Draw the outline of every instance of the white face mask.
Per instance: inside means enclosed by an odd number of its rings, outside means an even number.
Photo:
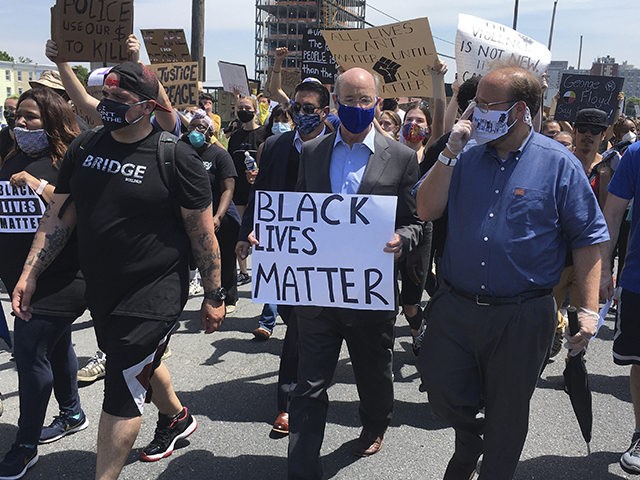
[[[622,142],[627,142],[633,143],[636,141],[637,137],[637,136],[634,132],[630,131],[629,131],[621,138]]]
[[[490,110],[485,113],[481,111],[478,107],[474,107],[472,123],[473,123],[473,128],[471,136],[476,142],[477,145],[481,145],[497,139],[507,134],[510,128],[515,124],[517,120],[508,125],[509,113],[515,104],[507,110]]]

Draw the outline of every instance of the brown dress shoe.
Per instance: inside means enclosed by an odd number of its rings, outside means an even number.
[[[356,446],[353,451],[353,454],[360,457],[367,457],[376,454],[381,449],[383,440],[383,433],[379,434],[363,429],[359,437],[356,442]]]
[[[289,414],[286,412],[280,412],[273,425],[272,430],[276,432],[281,434],[288,435],[289,433]]]

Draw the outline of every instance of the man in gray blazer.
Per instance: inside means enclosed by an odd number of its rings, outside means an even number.
[[[319,455],[324,433],[328,404],[327,390],[332,380],[343,340],[347,341],[360,399],[359,413],[364,428],[355,443],[354,454],[367,457],[378,452],[385,432],[390,422],[393,402],[392,358],[395,320],[398,302],[395,298],[396,311],[358,310],[309,306],[296,307],[299,324],[299,351],[298,384],[292,396],[290,410],[290,438],[288,460],[288,479],[321,479],[322,469]],[[372,123],[378,98],[375,78],[361,68],[352,68],[341,75],[336,82],[334,94],[341,126],[335,133],[304,143],[301,151],[297,187],[297,191],[346,194],[368,194],[397,196],[396,227],[394,238],[385,245],[366,245],[362,248],[381,249],[395,256],[396,261],[415,247],[420,239],[422,225],[416,214],[415,202],[409,191],[418,178],[418,164],[416,155],[412,150],[375,132]],[[338,242],[335,255],[341,255]]]

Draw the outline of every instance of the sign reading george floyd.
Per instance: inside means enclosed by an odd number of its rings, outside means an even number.
[[[456,52],[456,65],[459,81],[463,82],[472,77],[484,75],[497,65],[504,65],[519,66],[528,70],[540,78],[546,71],[551,59],[551,52],[542,44],[504,25],[466,14],[459,14],[459,21],[455,44]]]
[[[576,113],[585,108],[596,108],[607,112],[607,121],[611,125],[619,101],[618,96],[623,87],[624,78],[618,77],[567,74],[563,74],[561,78],[558,100],[554,117],[557,120],[575,121]]]
[[[253,249],[253,300],[263,303],[343,307],[361,310],[395,310],[394,291],[394,255],[383,251],[385,244],[393,238],[397,198],[392,196],[257,191],[255,195],[254,234],[260,243]]]
[[[427,17],[382,26],[364,29],[334,30],[321,30],[322,34],[337,64],[345,70],[354,67],[361,67],[380,77],[380,97],[385,98],[401,96],[432,96],[432,77],[430,68],[435,65],[438,59]]]
[[[320,29],[314,28],[309,28],[303,32],[302,65],[301,69],[303,78],[312,77],[318,79],[324,84],[334,84],[336,73],[336,63],[322,35]]]
[[[156,75],[164,87],[171,102],[174,108],[186,108],[198,104],[199,93],[198,84],[198,66],[197,62],[153,64],[148,66]]]
[[[187,62],[193,61],[189,52],[189,48],[185,38],[185,34],[183,29],[143,29],[141,32],[144,43],[151,64],[160,63]]]
[[[9,181],[0,181],[0,233],[35,233],[45,209],[43,202],[37,194],[28,186],[12,186]]]
[[[56,42],[59,52],[56,61],[66,62],[71,61],[81,61],[107,63],[119,63],[128,59],[128,55],[125,42],[127,38],[133,31],[133,0],[57,0],[56,4],[51,9],[51,38]]]

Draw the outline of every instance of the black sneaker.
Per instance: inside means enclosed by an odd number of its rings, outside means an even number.
[[[241,272],[237,274],[237,285],[239,286],[244,285],[250,283],[251,279],[250,274]]]
[[[33,466],[38,460],[37,448],[14,444],[4,458],[2,462],[0,462],[0,480],[14,480],[22,478],[26,474],[27,470]]]
[[[176,417],[169,417],[160,413],[155,432],[154,439],[142,450],[141,457],[141,461],[153,462],[169,456],[173,453],[175,443],[180,439],[185,439],[195,431],[197,427],[197,420],[189,414],[188,410],[185,406],[182,412]]]
[[[68,435],[85,429],[90,425],[83,411],[80,411],[80,413],[73,415],[61,412],[59,416],[54,417],[53,422],[48,426],[44,426],[41,431],[39,442],[41,444],[46,444],[54,442]]]

